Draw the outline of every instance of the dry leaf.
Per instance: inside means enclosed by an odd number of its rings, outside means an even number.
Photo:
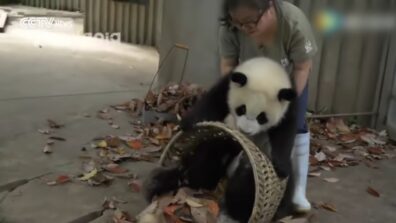
[[[187,198],[186,201],[186,203],[191,207],[196,208],[201,207],[204,205],[200,203],[197,201],[197,200],[190,197],[191,198]]]
[[[324,178],[323,180],[330,183],[335,183],[339,182],[339,179],[337,178]]]
[[[367,190],[368,193],[375,197],[380,197],[380,193],[371,187],[368,187]]]
[[[60,141],[66,141],[66,139],[62,137],[56,136],[52,136],[48,138],[50,139]]]
[[[343,119],[336,119],[334,120],[335,122],[336,127],[339,132],[344,134],[345,133],[350,133],[351,131],[349,127],[344,123]]]
[[[307,223],[309,222],[308,219],[304,218],[294,218],[291,216],[284,218],[278,221],[281,223]]]
[[[321,173],[319,172],[312,172],[307,175],[310,177],[320,177],[321,175]]]
[[[212,201],[208,201],[208,204],[207,204],[209,212],[213,214],[213,215],[217,217],[218,215],[219,217],[220,210],[219,206],[216,202]]]
[[[120,126],[116,125],[117,124],[113,124],[110,126],[114,129],[120,129]]]
[[[326,210],[333,212],[337,212],[337,210],[334,205],[328,203],[324,203],[320,205],[320,207]]]
[[[142,183],[138,180],[133,180],[128,183],[128,184],[132,191],[135,192],[140,192],[141,190]]]
[[[81,179],[79,180],[86,181],[92,178],[97,175],[98,172],[96,168],[94,169],[88,173],[83,175],[83,176],[78,179]]]
[[[342,135],[339,137],[339,141],[340,139],[343,143],[347,143],[347,144],[355,142],[357,139],[358,138],[354,135],[352,134],[348,134],[346,135]]]
[[[45,154],[49,154],[52,153],[52,149],[50,145],[47,144],[47,146],[46,144],[43,150],[43,151]]]
[[[315,157],[319,163],[320,162],[325,161],[327,158],[326,154],[322,152],[318,152],[320,153],[315,154]]]
[[[47,185],[52,186],[63,184],[70,182],[71,182],[71,178],[70,177],[65,175],[61,175],[60,177],[59,175],[55,181],[47,182]]]
[[[106,141],[101,141],[97,143],[96,146],[96,147],[101,148],[107,148],[108,146]]]
[[[111,173],[118,174],[125,173],[129,171],[128,169],[123,168],[117,164],[113,163],[109,164],[108,164],[104,166],[104,169],[109,172]]]
[[[49,129],[38,129],[38,132],[42,134],[48,135],[52,133],[51,132]]]
[[[128,141],[127,143],[130,148],[137,150],[141,149],[143,146],[141,141],[139,140],[131,140],[133,141]]]
[[[105,147],[109,146],[110,147],[115,148],[119,147],[122,143],[121,139],[117,137],[110,137],[108,138],[107,138],[105,142],[106,142],[106,146]]]
[[[327,166],[320,166],[320,168],[326,171],[331,171],[331,168]]]
[[[50,119],[47,120],[47,121],[50,128],[57,129],[64,127],[64,125],[61,125]]]
[[[385,150],[383,148],[379,147],[371,147],[367,149],[367,152],[374,155],[381,155],[385,153]]]

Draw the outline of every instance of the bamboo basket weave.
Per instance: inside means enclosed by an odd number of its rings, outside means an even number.
[[[203,122],[198,124],[192,131],[186,132],[179,131],[166,146],[160,160],[160,164],[163,166],[169,166],[180,160],[181,156],[187,152],[193,152],[196,144],[205,140],[211,139],[218,137],[232,138],[234,140],[238,141],[244,151],[247,155],[251,164],[254,175],[255,187],[255,201],[249,223],[266,223],[271,221],[278,207],[285,190],[287,180],[282,181],[278,178],[271,162],[265,154],[249,139],[238,131],[229,128],[222,123],[216,122]]]

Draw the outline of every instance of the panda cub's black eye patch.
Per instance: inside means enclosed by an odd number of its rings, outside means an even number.
[[[244,105],[242,105],[238,107],[237,106],[236,110],[235,110],[237,115],[240,116],[247,114],[246,113],[246,106]]]
[[[257,117],[257,120],[260,125],[262,125],[268,122],[268,120],[267,116],[265,112],[261,112]]]

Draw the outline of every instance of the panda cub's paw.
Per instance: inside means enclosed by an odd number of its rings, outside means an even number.
[[[182,174],[180,170],[176,167],[166,168],[162,167],[158,167],[151,172],[147,179],[143,184],[143,193],[145,198],[147,202],[151,202],[155,197],[163,195],[175,191],[179,188]]]

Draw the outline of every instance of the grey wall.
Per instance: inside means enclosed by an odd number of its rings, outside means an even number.
[[[163,32],[159,47],[161,61],[174,43],[180,43],[188,46],[190,50],[189,59],[186,68],[186,75],[185,80],[203,85],[212,84],[219,76],[219,63],[217,41],[218,24],[217,22],[220,9],[220,0],[167,0],[164,1]],[[178,81],[181,74],[184,61],[185,52],[177,49],[164,64],[163,68],[160,73],[160,84],[173,80]]]

